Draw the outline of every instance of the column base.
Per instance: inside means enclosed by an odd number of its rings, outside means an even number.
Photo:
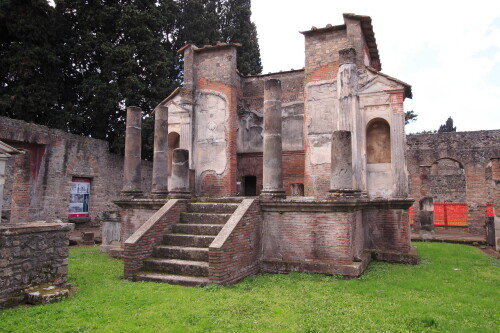
[[[282,199],[286,198],[286,195],[284,189],[273,189],[271,190],[262,190],[260,196],[261,198],[266,199]]]

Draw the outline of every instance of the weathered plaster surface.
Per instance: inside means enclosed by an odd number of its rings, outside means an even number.
[[[225,171],[227,163],[226,144],[226,123],[227,119],[226,100],[221,94],[213,92],[201,91],[197,96],[195,109],[196,129],[196,144],[197,142],[196,153],[197,173],[199,174],[211,170],[218,174],[222,174]]]

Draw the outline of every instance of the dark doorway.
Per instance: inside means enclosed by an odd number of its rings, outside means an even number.
[[[244,195],[247,196],[255,196],[258,194],[256,193],[257,177],[255,176],[244,176]]]

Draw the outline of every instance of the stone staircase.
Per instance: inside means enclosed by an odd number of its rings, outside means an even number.
[[[210,202],[204,201],[189,203],[187,207],[188,211],[181,213],[181,222],[173,225],[171,233],[164,235],[162,244],[155,247],[151,258],[144,259],[143,270],[137,273],[136,280],[159,282],[189,286],[203,286],[209,284],[209,246],[241,202],[243,198],[221,198],[219,199],[210,199]]]

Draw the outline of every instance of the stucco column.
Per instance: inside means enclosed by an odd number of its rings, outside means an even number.
[[[282,155],[282,126],[281,103],[281,84],[280,80],[274,79],[270,79],[265,82],[264,89],[264,118],[263,141],[263,189],[260,196],[267,198],[285,198],[285,193],[283,186]]]
[[[360,193],[353,188],[352,150],[352,145],[351,132],[349,131],[341,130],[332,132],[331,151],[331,163],[330,186],[330,195],[338,197],[341,196],[352,196]]]
[[[189,179],[189,151],[185,149],[178,149],[173,149],[172,164],[172,174],[170,184],[169,196],[173,198],[190,198]]]
[[[365,148],[362,139],[365,131],[359,106],[359,100],[358,91],[359,87],[358,80],[359,82],[356,61],[356,52],[354,48],[346,48],[339,51],[339,69],[337,79],[339,107],[338,114],[338,130],[351,131],[351,146],[352,156],[351,160],[352,166],[353,184],[353,188],[357,190],[366,190],[366,177],[364,174],[364,156],[363,152]]]
[[[127,108],[126,128],[125,139],[124,175],[122,193],[127,194],[142,194],[141,185],[141,130],[142,110],[138,107],[131,106]]]
[[[168,193],[168,108],[164,106],[158,106],[155,110],[154,146],[153,172],[152,179],[152,195],[155,197],[166,197]]]
[[[494,218],[495,240],[495,247],[497,251],[500,251],[500,158],[496,158],[491,160],[492,164],[492,170],[493,192],[493,198]]]
[[[395,186],[394,189],[393,197],[402,198],[406,198],[408,194],[408,176],[406,162],[406,148],[407,150],[405,131],[404,114],[400,114],[392,113],[391,118],[391,132],[390,136],[391,142],[391,157],[393,177]]]
[[[427,165],[419,165],[420,179],[420,198],[422,199],[426,197],[432,197],[431,189],[431,167],[433,166]],[[413,207],[418,207],[418,212],[414,210],[414,221],[414,225],[418,225],[419,230],[422,226],[420,220],[420,206]]]
[[[419,219],[421,228],[420,233],[423,238],[427,237],[430,235],[427,233],[431,233],[431,236],[434,232],[434,204],[433,197],[429,196],[422,198],[419,202]]]

